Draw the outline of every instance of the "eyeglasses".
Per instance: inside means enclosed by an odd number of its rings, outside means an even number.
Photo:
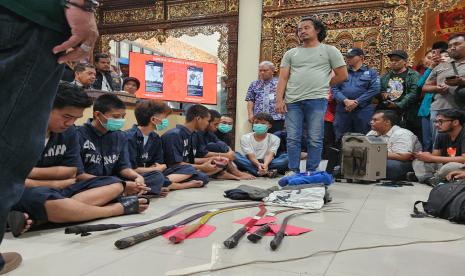
[[[445,120],[439,119],[440,120],[435,120],[433,121],[435,125],[436,124],[440,126],[445,122],[455,121],[450,119],[449,120]]]

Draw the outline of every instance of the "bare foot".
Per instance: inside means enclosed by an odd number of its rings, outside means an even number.
[[[11,231],[14,237],[18,237],[29,230],[31,228],[33,221],[30,219],[28,214],[17,211],[11,211],[9,214],[7,221]]]
[[[150,202],[150,200],[146,198],[140,198],[138,199],[139,203],[139,213],[141,213],[145,211],[148,207]]]
[[[193,180],[189,181],[181,183],[172,183],[168,188],[171,190],[178,190],[192,188],[198,188],[203,187],[203,182],[199,180]]]
[[[237,181],[242,180],[239,177],[225,171],[225,172],[222,173],[217,176],[216,175],[216,179],[232,180],[236,180]]]
[[[240,179],[243,180],[252,180],[256,179],[256,177],[248,173],[242,172],[241,173],[239,176]]]
[[[163,198],[167,196],[170,190],[171,189],[167,187],[163,187],[162,189],[161,187],[160,196],[161,197]]]

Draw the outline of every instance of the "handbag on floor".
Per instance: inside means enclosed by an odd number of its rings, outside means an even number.
[[[456,182],[446,183],[438,185],[432,189],[426,202],[422,201],[416,201],[411,216],[416,218],[429,216],[447,219],[452,222],[465,224],[465,181],[461,180]],[[425,212],[420,212],[417,207],[420,202]]]

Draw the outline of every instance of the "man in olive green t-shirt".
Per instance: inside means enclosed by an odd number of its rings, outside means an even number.
[[[307,159],[306,170],[312,172],[317,169],[320,161],[324,134],[324,117],[327,107],[327,100],[330,87],[346,80],[348,76],[346,65],[341,52],[333,46],[322,43],[326,36],[326,27],[320,20],[310,17],[303,17],[298,25],[297,33],[302,45],[298,47],[291,49],[285,53],[282,60],[277,90],[276,108],[278,112],[286,113],[287,146],[290,171],[299,172],[302,133],[305,123],[307,132]],[[335,76],[331,77],[333,71]]]
[[[65,0],[0,0],[0,157],[0,243],[3,238],[6,223],[10,209],[21,197],[25,179],[37,161],[45,145],[46,127],[52,104],[63,69],[62,64],[67,61],[80,60],[88,56],[98,36],[94,13],[91,9],[98,3],[90,0],[69,0],[65,6]],[[6,274],[21,264],[21,257],[18,253],[10,252],[0,254],[0,274]],[[26,230],[31,222],[26,216],[24,218],[10,219],[10,223],[21,223]]]

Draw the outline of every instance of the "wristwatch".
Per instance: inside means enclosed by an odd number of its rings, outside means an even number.
[[[99,4],[98,0],[84,0],[84,4],[82,5],[76,3],[71,0],[66,0],[65,4],[66,6],[71,5],[81,9],[82,10],[88,12],[95,12],[97,7],[99,7],[100,4]]]

